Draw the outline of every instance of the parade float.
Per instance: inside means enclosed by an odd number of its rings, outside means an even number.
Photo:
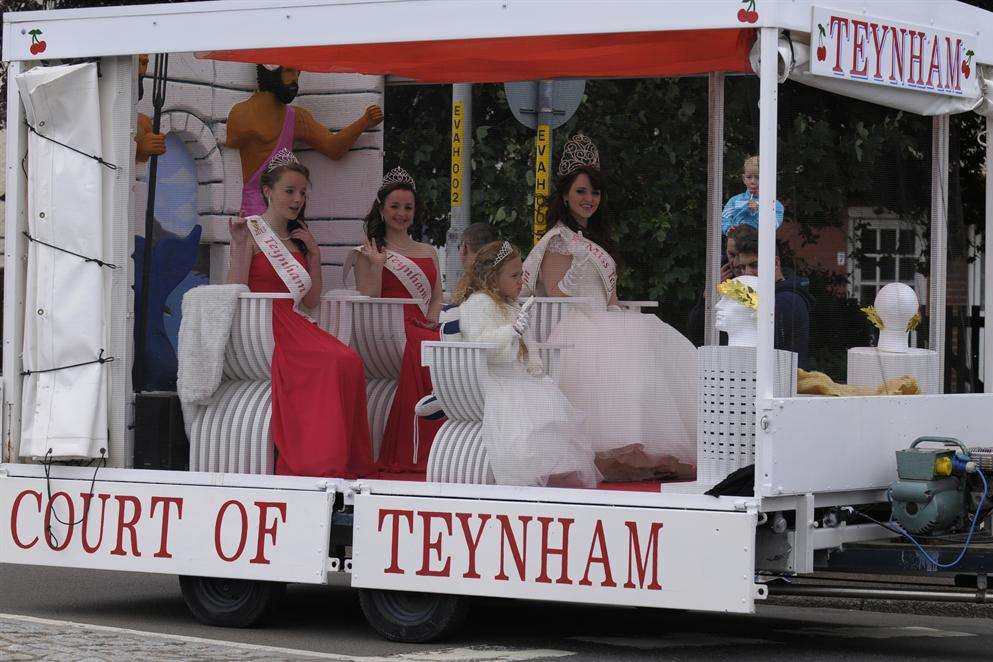
[[[881,288],[876,303],[880,346],[849,349],[849,371],[867,388],[898,374],[915,376],[915,390],[881,390],[874,398],[824,382],[806,394],[795,354],[776,349],[777,90],[786,80],[932,119],[927,304],[944,310],[948,215],[948,129],[952,113],[990,113],[987,82],[993,14],[958,2],[903,4],[867,2],[832,9],[813,2],[612,2],[563,13],[562,2],[536,1],[297,2],[216,2],[4,14],[4,60],[8,65],[3,377],[3,464],[0,468],[0,562],[176,574],[192,612],[207,623],[242,627],[260,622],[288,582],[323,584],[347,574],[373,627],[389,639],[424,641],[450,634],[463,619],[471,596],[749,613],[769,594],[801,592],[777,580],[828,566],[931,573],[947,570],[973,577],[976,590],[932,592],[921,599],[983,600],[989,549],[987,516],[991,394],[943,394],[944,315],[929,315],[927,347],[904,347],[916,299]],[[289,295],[241,294],[235,302],[211,398],[186,412],[190,470],[135,469],[137,449],[148,444],[134,420],[147,375],[131,373],[137,352],[150,342],[134,321],[146,316],[153,287],[132,264],[149,179],[134,158],[140,111],[154,115],[153,133],[177,133],[196,161],[196,219],[212,259],[204,278],[222,284],[228,267],[227,220],[243,210],[242,186],[259,162],[240,154],[229,134],[236,105],[251,100],[257,64],[301,71],[308,117],[339,135],[355,128],[347,146],[296,145],[319,185],[309,201],[325,277],[313,322],[355,350],[364,363],[371,444],[376,455],[404,353],[403,299],[362,296],[351,289],[343,268],[349,250],[363,241],[360,219],[381,184],[383,142],[369,106],[382,103],[384,81],[459,84],[582,78],[709,77],[707,190],[700,242],[706,241],[706,346],[672,351],[688,363],[683,381],[668,385],[696,440],[696,479],[623,481],[588,489],[497,484],[480,434],[494,379],[487,357],[493,346],[448,337],[424,344],[422,356],[445,418],[421,476],[380,474],[355,478],[275,475],[270,425],[274,303]],[[720,291],[725,75],[759,76],[758,277]],[[550,378],[557,379],[560,354],[571,349],[554,331],[581,301],[539,296],[531,305],[529,337]],[[155,93],[138,102],[138,54],[171,54],[155,56]],[[898,590],[829,587],[807,593],[901,598]],[[453,146],[453,186],[468,180],[469,161]],[[616,315],[649,315],[655,302],[620,303]],[[871,522],[863,511],[890,502],[893,521]],[[707,494],[734,475],[747,477],[737,490]],[[927,535],[959,536],[960,545],[929,545]],[[984,352],[985,376],[993,375],[993,352]],[[987,259],[981,283],[993,280],[993,261]],[[984,308],[993,311],[993,288],[986,286]],[[453,222],[450,244],[465,226]]]

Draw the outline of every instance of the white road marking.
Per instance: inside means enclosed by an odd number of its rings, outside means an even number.
[[[385,658],[394,662],[398,660],[410,661],[452,662],[473,661],[504,662],[514,662],[545,658],[556,658],[575,655],[574,651],[569,651],[546,649],[513,649],[498,647],[484,647],[457,648],[425,652],[399,654]]]
[[[819,626],[807,626],[789,630],[781,629],[776,632],[806,635],[810,634],[841,638],[891,639],[896,638],[925,637],[936,638],[959,637],[969,637],[978,636],[972,633],[944,630],[929,627],[919,626],[888,627],[884,626],[859,626],[841,627]]]
[[[492,646],[469,647],[422,651],[384,656],[363,656],[339,654],[229,641],[182,635],[162,633],[44,618],[15,614],[0,613],[0,619],[64,628],[67,627],[198,644],[265,652],[275,654],[343,661],[366,662],[516,662],[546,658],[556,658],[576,655],[573,651],[546,649],[516,649]]]
[[[704,633],[679,633],[671,636],[648,638],[610,637],[592,637],[586,636],[574,637],[570,639],[591,643],[648,650],[682,647],[726,646],[749,645],[762,645],[782,643],[758,638],[729,637]]]

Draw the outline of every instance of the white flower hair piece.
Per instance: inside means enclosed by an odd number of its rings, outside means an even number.
[[[267,165],[266,164],[265,172],[270,172],[279,167],[291,164],[299,164],[300,162],[292,151],[286,148],[281,148],[273,157]]]
[[[407,171],[398,165],[386,174],[379,189],[381,190],[398,183],[402,183],[409,184],[414,191],[416,191],[416,185],[415,181]]]
[[[508,241],[504,241],[501,246],[494,259],[494,266],[498,265],[512,253],[513,249],[512,245]]]
[[[591,139],[583,133],[577,133],[565,143],[562,156],[559,163],[557,172],[558,176],[566,176],[581,167],[588,167],[598,170],[600,169],[600,161],[598,149]]]

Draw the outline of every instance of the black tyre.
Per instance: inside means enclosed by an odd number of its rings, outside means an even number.
[[[215,626],[242,628],[253,627],[262,623],[285,592],[286,585],[282,583],[246,580],[180,576],[179,580],[184,601],[195,617],[202,623]]]
[[[425,643],[441,640],[454,634],[465,623],[471,601],[465,597],[452,595],[369,589],[359,589],[360,605],[367,621],[386,640],[408,643]]]

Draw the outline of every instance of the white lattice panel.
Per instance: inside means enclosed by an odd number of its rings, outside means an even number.
[[[697,482],[715,484],[734,471],[755,462],[756,349],[743,347],[705,346],[698,349],[698,375],[699,383],[697,433]],[[797,354],[790,352],[777,350],[775,397],[790,397],[796,392]]]

